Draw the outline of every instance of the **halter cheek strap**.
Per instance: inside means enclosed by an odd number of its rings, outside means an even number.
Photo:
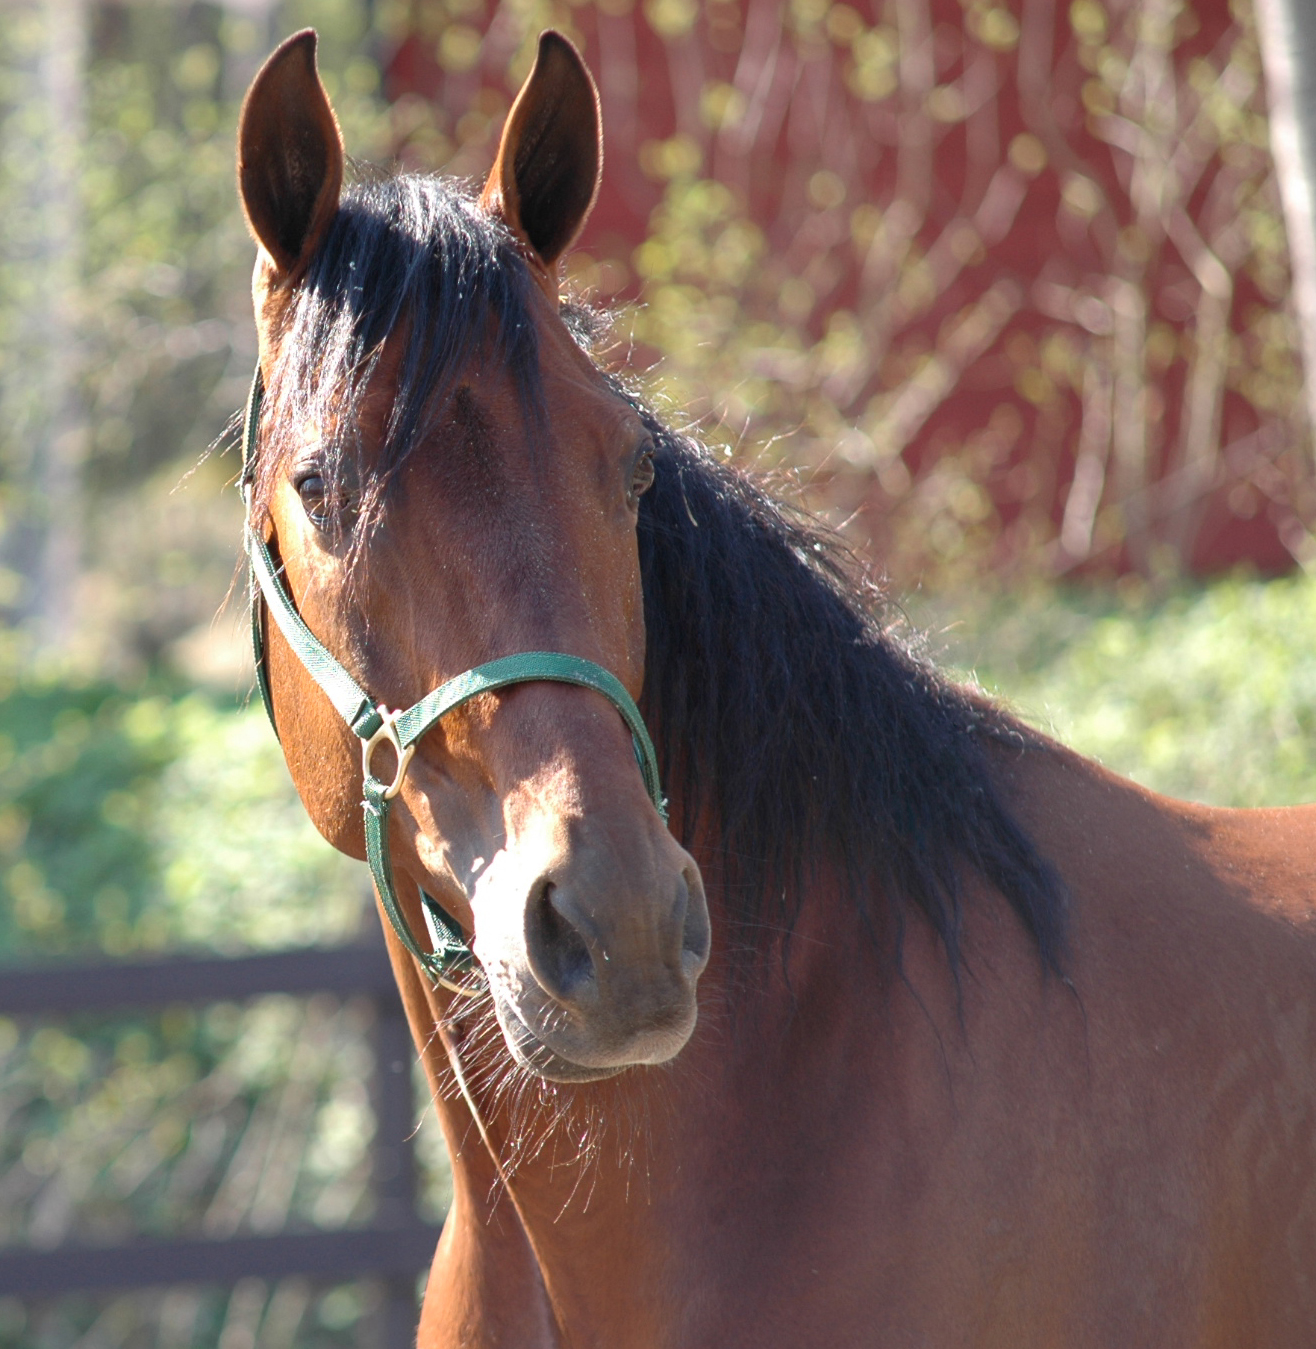
[[[398,901],[388,841],[389,813],[418,742],[443,716],[475,697],[524,682],[558,682],[592,689],[610,700],[628,727],[648,795],[664,819],[667,815],[654,747],[638,707],[620,681],[602,666],[581,658],[554,652],[525,652],[486,662],[446,682],[406,710],[393,712],[376,703],[310,630],[291,601],[262,534],[252,524],[250,510],[258,426],[263,387],[259,366],[253,379],[244,422],[242,488],[247,511],[245,542],[249,561],[252,640],[258,686],[267,713],[277,736],[264,649],[263,610],[267,610],[297,657],[362,744],[363,810],[368,864],[385,913],[401,942],[437,984],[468,995],[482,990],[454,983],[451,976],[473,968],[474,956],[459,927],[429,894],[420,892],[432,950],[424,951],[413,933]],[[396,756],[396,771],[388,783],[373,775],[372,760],[381,740],[391,743]]]

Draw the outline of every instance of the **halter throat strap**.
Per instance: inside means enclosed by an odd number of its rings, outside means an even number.
[[[487,662],[450,679],[406,710],[393,712],[376,702],[308,628],[287,592],[263,534],[253,525],[251,507],[263,382],[259,365],[254,376],[244,418],[242,489],[246,509],[245,544],[249,562],[251,626],[257,681],[265,708],[277,736],[265,654],[263,611],[272,617],[291,649],[363,747],[363,810],[368,864],[383,908],[400,941],[436,983],[465,995],[482,990],[453,982],[452,975],[474,968],[474,957],[457,924],[422,890],[422,905],[433,949],[426,951],[417,940],[398,900],[388,841],[389,813],[418,742],[441,718],[473,698],[525,682],[557,682],[591,689],[611,701],[631,733],[634,751],[649,797],[665,821],[667,816],[654,747],[639,709],[619,679],[604,667],[583,658],[555,652],[523,652]],[[392,743],[397,761],[394,777],[388,783],[373,775],[372,758],[381,739]]]

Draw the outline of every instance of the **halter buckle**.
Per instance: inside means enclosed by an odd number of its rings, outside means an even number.
[[[408,767],[415,750],[414,744],[403,747],[396,729],[396,719],[401,712],[390,711],[381,703],[377,709],[382,720],[380,726],[362,745],[362,760],[363,778],[371,777],[371,761],[373,750],[381,740],[387,740],[394,747],[398,762],[393,782],[383,793],[384,800],[392,800],[399,792]]]

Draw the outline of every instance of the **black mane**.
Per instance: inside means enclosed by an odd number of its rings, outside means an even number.
[[[658,443],[656,483],[641,501],[639,531],[648,649],[643,707],[655,731],[666,782],[683,810],[674,825],[688,837],[705,811],[716,823],[731,889],[731,919],[749,929],[790,930],[812,869],[828,865],[846,878],[872,930],[899,942],[909,905],[924,913],[957,966],[961,915],[958,874],[966,863],[991,881],[1008,900],[1037,944],[1044,966],[1059,967],[1066,907],[1061,882],[1013,818],[994,788],[985,746],[993,741],[1023,746],[1023,728],[984,699],[949,683],[881,627],[871,597],[853,582],[839,541],[801,512],[774,500],[748,478],[719,464],[695,440],[670,432],[636,401]],[[263,427],[276,438],[261,451],[262,490],[291,446],[278,438],[310,423],[332,431],[326,470],[337,474],[356,448],[351,433],[385,337],[404,332],[396,396],[359,516],[367,523],[382,505],[389,479],[415,446],[469,360],[496,359],[513,373],[532,423],[542,406],[528,270],[504,228],[478,209],[468,191],[450,180],[399,175],[351,187],[297,295]],[[590,341],[588,313],[564,312],[582,346]]]
[[[1027,731],[983,697],[951,683],[881,627],[872,597],[853,581],[844,545],[802,511],[775,500],[746,475],[720,465],[701,444],[650,421],[659,448],[655,484],[641,501],[639,535],[647,630],[645,710],[657,733],[665,781],[683,809],[676,826],[688,837],[698,815],[713,812],[734,893],[733,920],[790,931],[812,868],[830,863],[848,883],[872,932],[890,937],[898,954],[908,905],[917,906],[940,937],[953,966],[958,966],[961,913],[957,872],[967,862],[1003,893],[1036,943],[1044,966],[1058,970],[1064,944],[1066,903],[1060,879],[1015,821],[994,787],[984,746],[993,741],[1023,749]],[[887,907],[881,914],[870,907],[878,895]]]

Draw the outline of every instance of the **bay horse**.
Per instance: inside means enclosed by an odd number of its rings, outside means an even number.
[[[545,32],[481,193],[440,177],[372,174],[344,188],[344,151],[308,30],[284,42],[255,77],[239,121],[239,193],[255,243],[259,371],[248,422],[247,490],[261,681],[301,800],[330,843],[373,864],[397,977],[453,1160],[453,1198],[420,1314],[419,1345],[623,1349],[839,1346],[1293,1347],[1316,1345],[1316,808],[1227,811],[1169,801],[1108,773],[938,673],[894,636],[830,533],[658,417],[591,357],[591,315],[559,297],[558,264],[586,221],[602,167],[599,104],[589,71],[564,37]]]

